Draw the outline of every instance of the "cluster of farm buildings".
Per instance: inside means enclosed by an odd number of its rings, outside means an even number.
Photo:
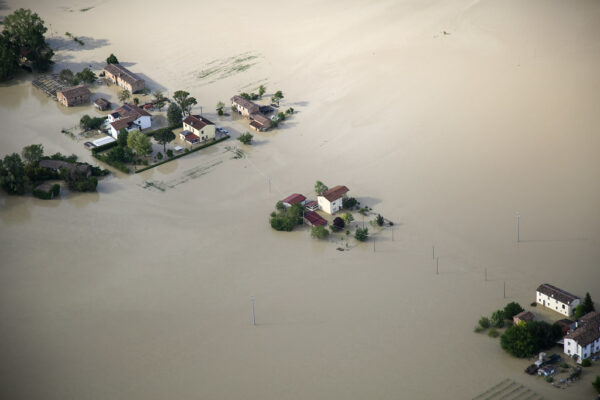
[[[586,314],[576,321],[570,319],[575,313],[575,309],[581,302],[581,298],[545,282],[536,289],[536,303],[555,312],[567,317],[556,322],[563,330],[563,339],[561,340],[564,353],[571,357],[576,358],[578,362],[591,357],[600,352],[600,314],[594,311]],[[535,318],[534,314],[529,311],[523,311],[513,317],[513,323],[530,322]]]
[[[108,115],[107,120],[109,134],[116,140],[122,128],[129,132],[135,130],[143,130],[152,127],[152,116],[148,111],[154,107],[150,102],[140,106],[129,104],[125,104]],[[250,120],[250,127],[258,131],[268,131],[272,126],[272,121],[265,115],[275,110],[270,106],[262,106],[237,95],[231,98],[232,109]],[[207,141],[215,138],[218,130],[214,123],[200,115],[189,115],[183,121],[183,130],[179,135],[181,140],[191,144]],[[119,64],[107,64],[102,72],[106,79],[124,89],[134,93],[144,90],[146,81]],[[67,107],[89,104],[91,97],[91,93],[87,87],[81,85],[56,92],[57,101]],[[111,103],[103,98],[99,98],[94,101],[94,106],[103,111],[111,108]],[[110,142],[110,137],[97,140],[93,145],[99,145]]]
[[[147,111],[153,109],[152,103],[147,103],[140,106],[132,104],[124,104],[107,116],[107,123],[109,132],[113,139],[117,139],[120,131],[124,129],[128,132],[136,130],[144,130],[152,127],[152,115]],[[200,115],[189,115],[183,121],[183,131],[179,133],[180,139],[190,144],[195,144],[216,138],[216,127],[214,123]],[[105,77],[114,84],[133,93],[139,92],[145,88],[145,81],[138,76],[119,64],[110,64],[105,67],[103,72]],[[91,91],[82,85],[56,92],[57,101],[68,107],[87,104],[91,101]],[[266,130],[270,128],[270,120],[260,113],[260,107],[252,102],[247,101],[239,96],[235,96],[234,99],[240,98],[239,105],[239,110],[247,110],[244,105],[248,106],[252,113],[244,113],[253,120],[250,125],[255,128],[260,125],[260,130]],[[103,98],[99,98],[94,101],[94,106],[103,111],[111,108],[111,103]],[[104,138],[95,141],[93,145],[100,145],[110,142],[112,138]],[[246,104],[250,102],[253,106]]]
[[[322,226],[327,225],[327,220],[320,216],[316,211],[321,210],[328,214],[332,215],[342,209],[342,205],[343,199],[350,190],[345,186],[338,185],[326,191],[317,197],[317,200],[308,200],[304,195],[297,193],[291,195],[282,200],[282,202],[285,207],[289,207],[299,203],[305,207],[304,218],[305,222],[311,226]]]

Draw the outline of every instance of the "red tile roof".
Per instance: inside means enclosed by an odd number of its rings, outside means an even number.
[[[283,203],[287,203],[291,205],[302,202],[302,201],[306,200],[306,197],[301,194],[295,193],[291,195],[282,200]]]
[[[313,226],[317,226],[326,225],[327,223],[328,222],[317,213],[313,211],[306,211],[304,214],[304,218]]]
[[[188,133],[190,134],[185,135],[185,139],[186,141],[191,142],[199,140],[200,138],[196,135],[192,133]]]
[[[132,115],[127,117],[121,118],[111,123],[111,125],[115,130],[119,131],[124,128],[130,128],[133,124],[134,126],[133,120],[134,122],[137,118],[138,117]]]
[[[119,77],[124,81],[132,85],[140,81],[145,81],[138,76],[119,64],[109,64],[103,69],[107,72],[115,76]]]
[[[350,190],[345,186],[338,185],[328,190],[322,194],[322,197],[324,197],[329,201],[331,202],[336,200],[340,198],[346,193]]]
[[[136,119],[141,116],[152,116],[148,112],[139,107],[132,104],[125,104],[113,112],[118,113],[120,117],[127,117],[135,115],[135,119]]]
[[[188,115],[182,122],[188,125],[189,125],[198,130],[200,130],[206,126],[209,125],[214,125],[214,123],[203,117],[199,115]]]

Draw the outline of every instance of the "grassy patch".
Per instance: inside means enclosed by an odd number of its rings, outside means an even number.
[[[197,73],[197,78],[204,81],[208,84],[234,75],[246,71],[258,63],[260,55],[250,52],[244,53],[235,56],[218,60],[214,60],[204,65],[203,69]]]

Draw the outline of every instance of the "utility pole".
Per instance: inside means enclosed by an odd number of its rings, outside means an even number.
[[[506,298],[506,281],[504,281],[504,298]]]
[[[255,315],[255,297],[253,296],[251,296],[252,314],[252,323],[255,327],[256,324]]]
[[[440,275],[439,274],[439,257],[437,257],[436,260],[436,274]]]
[[[435,246],[432,246],[432,259],[435,259]]]
[[[521,242],[520,241],[520,214],[518,211],[516,214],[516,221],[517,239],[517,243]]]

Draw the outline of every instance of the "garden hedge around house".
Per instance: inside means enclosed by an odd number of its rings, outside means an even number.
[[[99,154],[93,154],[93,157],[117,169],[125,173],[130,173],[131,171],[129,167],[128,167],[123,163],[119,161],[109,161],[107,157],[105,155]]]
[[[165,160],[156,163],[144,168],[135,171],[136,174],[150,169],[166,163],[168,162],[187,155],[205,148],[214,145],[227,139],[229,139],[229,136],[226,136],[219,139],[216,139],[212,142],[194,148],[188,152],[181,153]]]

